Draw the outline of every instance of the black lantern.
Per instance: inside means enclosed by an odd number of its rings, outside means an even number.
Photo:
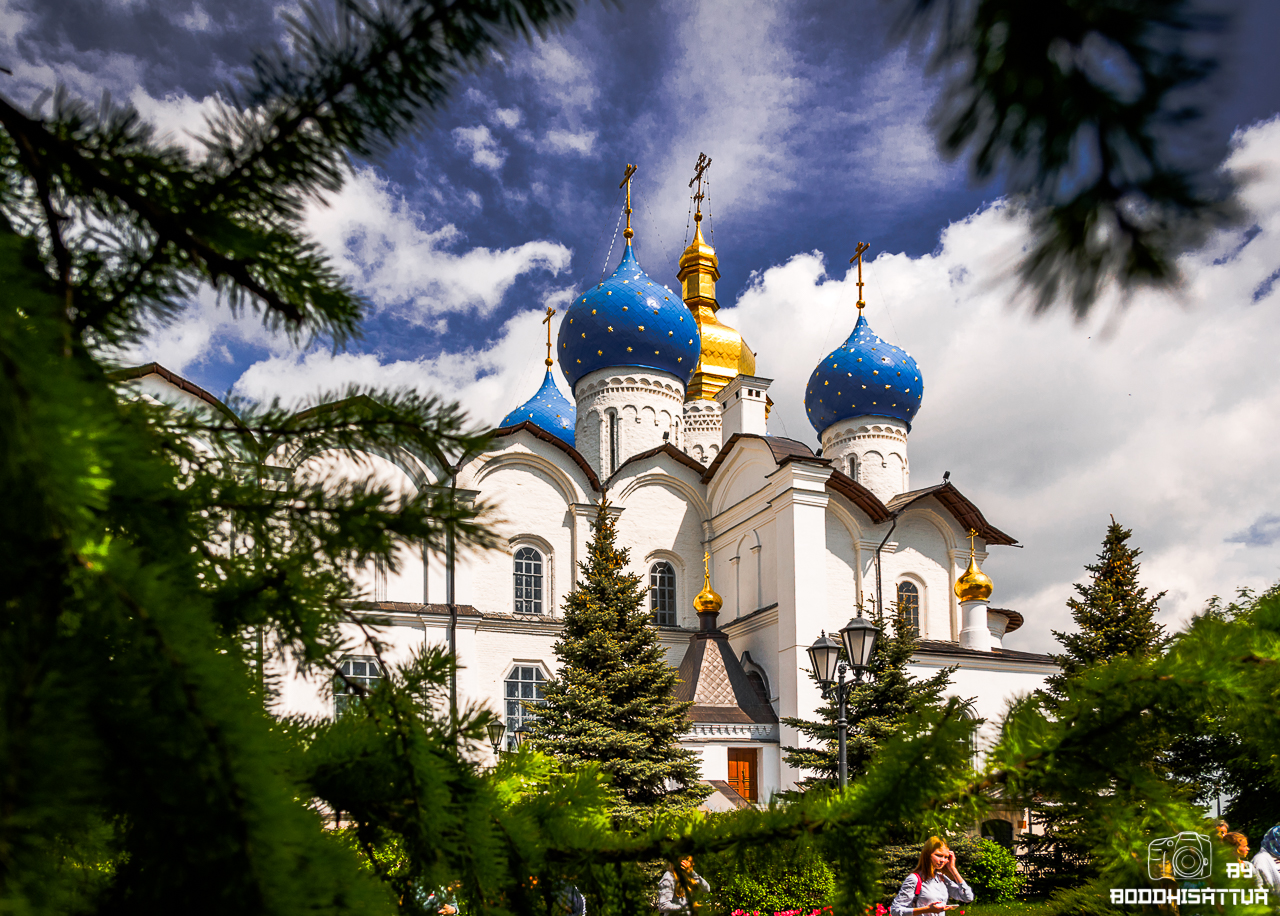
[[[821,635],[807,651],[810,658],[813,672],[815,676],[825,689],[836,682],[840,646],[823,631]]]
[[[499,754],[503,738],[506,730],[506,723],[500,719],[495,718],[488,723],[486,727],[488,737],[494,750],[495,755]]]
[[[524,724],[522,724],[512,732],[512,738],[514,746],[517,750],[522,745],[528,734],[528,730]]]
[[[858,673],[867,670],[878,635],[880,631],[874,624],[859,615],[848,622],[839,632],[850,666]]]

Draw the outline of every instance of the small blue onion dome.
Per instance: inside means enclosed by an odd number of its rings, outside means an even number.
[[[903,350],[884,341],[872,331],[865,317],[860,314],[853,332],[841,346],[826,357],[811,375],[806,392],[805,403],[809,420],[820,436],[831,424],[853,417],[871,415],[902,420],[910,431],[911,422],[922,403],[923,385],[921,373],[914,359]]]
[[[609,278],[577,298],[565,315],[559,330],[557,350],[560,365],[572,387],[588,373],[605,368],[632,367],[665,371],[677,376],[687,384],[699,361],[701,342],[695,318],[679,296],[646,276],[635,258],[632,246],[628,241],[620,264]]]
[[[554,381],[549,368],[542,385],[532,398],[505,416],[501,423],[502,427],[514,426],[522,422],[529,421],[560,439],[570,446],[574,446],[576,411],[575,405],[563,396]]]

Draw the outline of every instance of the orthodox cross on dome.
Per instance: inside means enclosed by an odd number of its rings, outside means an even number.
[[[859,242],[856,247],[855,254],[850,260],[851,265],[857,262],[858,270],[858,276],[857,285],[859,290],[857,306],[860,312],[866,305],[863,295],[862,262],[863,255],[869,248],[869,243]]]
[[[971,527],[967,536],[970,541],[970,556],[971,562],[975,557],[975,539],[978,534],[976,530]]]
[[[627,164],[624,176],[619,188],[626,187],[626,227],[624,231],[624,236],[628,241],[635,235],[631,227],[631,216],[632,212],[631,201],[631,181],[632,177],[637,170],[637,166],[633,164]]]
[[[547,325],[547,356],[545,360],[545,365],[549,368],[553,365],[553,361],[551,357],[552,344],[551,339],[551,319],[557,312],[553,307],[547,306],[544,319],[540,322]]]
[[[691,189],[697,182],[697,190],[693,197],[696,204],[695,221],[700,222],[702,218],[701,209],[701,203],[704,198],[703,183],[704,174],[712,163],[712,159],[704,153],[700,152],[695,168],[695,174],[688,185]]]

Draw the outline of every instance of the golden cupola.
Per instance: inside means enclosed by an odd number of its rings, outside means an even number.
[[[701,192],[699,190],[694,237],[680,258],[677,277],[681,283],[684,302],[693,314],[701,336],[701,355],[693,375],[686,389],[686,401],[712,400],[717,392],[740,374],[751,376],[756,372],[755,355],[738,331],[720,322],[715,315],[719,307],[716,299],[715,284],[720,277],[716,252],[705,240],[701,232]]]
[[[971,530],[969,534],[971,545],[970,559],[968,569],[956,582],[954,588],[954,593],[961,602],[972,601],[978,601],[987,602],[993,590],[993,580],[977,565],[974,546],[974,539],[977,535],[977,531]]]
[[[723,598],[711,587],[709,577],[709,554],[704,552],[704,587],[693,600],[694,608],[698,615],[703,630],[714,630],[716,626],[716,618],[723,605]]]

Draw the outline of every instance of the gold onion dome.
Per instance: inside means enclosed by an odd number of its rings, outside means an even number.
[[[723,605],[723,598],[711,588],[709,580],[709,567],[704,572],[704,585],[702,590],[694,599],[694,607],[696,612],[700,614],[708,613],[717,614]],[[708,562],[704,558],[704,563]]]
[[[959,601],[988,601],[993,590],[993,583],[991,578],[981,570],[971,552],[970,562],[967,571],[955,582],[954,591]]]
[[[738,331],[720,322],[715,315],[719,307],[715,294],[715,283],[720,277],[715,249],[706,242],[701,232],[701,210],[695,214],[695,233],[692,241],[680,257],[677,278],[681,282],[683,299],[697,322],[701,338],[701,354],[686,393],[686,401],[713,399],[716,393],[738,375],[754,375],[756,370],[755,355]]]

